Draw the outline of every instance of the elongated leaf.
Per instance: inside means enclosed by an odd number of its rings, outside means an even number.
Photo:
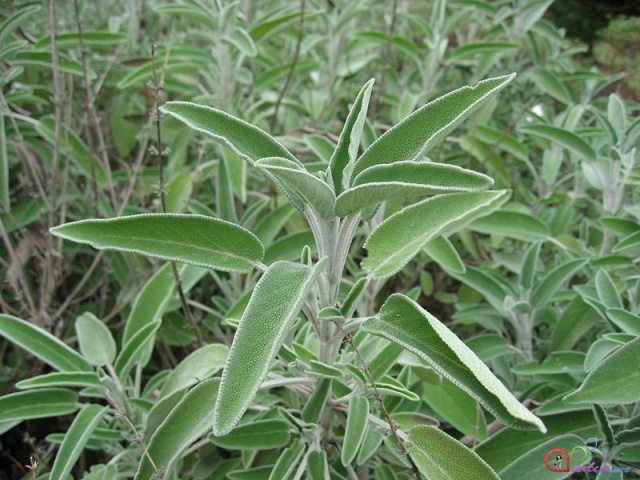
[[[26,66],[38,66],[53,69],[52,54],[47,51],[21,51],[16,53],[15,57],[12,61],[13,66],[23,65]],[[82,77],[84,74],[82,63],[66,56],[66,55],[58,54],[58,69],[63,72]],[[92,80],[96,78],[97,74],[89,68],[86,75]]]
[[[454,480],[466,478],[489,479],[499,480],[498,476],[485,461],[474,452],[436,427],[424,425],[413,428],[409,434],[409,442],[407,446],[410,456],[426,480]]]
[[[558,76],[545,68],[535,68],[530,71],[531,78],[538,88],[555,99],[569,106],[574,100],[572,97],[571,92]]]
[[[388,218],[373,232],[364,245],[368,252],[368,256],[362,263],[363,268],[373,273],[374,278],[384,278],[394,274],[407,264],[429,241],[439,235],[447,235],[479,217],[490,213],[501,206],[508,199],[509,191],[490,191],[489,192],[457,193],[439,195],[419,202],[400,211]]]
[[[10,212],[9,182],[9,163],[6,134],[4,122],[4,113],[0,117],[0,211],[5,212]]]
[[[148,362],[148,356],[143,352],[149,348],[149,344],[155,339],[155,336],[161,324],[161,320],[156,320],[146,325],[138,331],[126,342],[116,359],[114,367],[116,372],[122,380],[136,364],[143,366]]]
[[[448,271],[452,271],[460,274],[464,274],[466,270],[466,267],[452,243],[447,237],[442,236],[438,236],[428,243],[423,248],[426,253],[437,263]]]
[[[594,403],[600,405],[616,405],[637,402],[640,398],[640,336],[619,348],[607,357],[590,372],[577,390],[564,397],[564,401],[571,403]]]
[[[294,443],[293,445],[283,450],[270,475],[268,480],[279,480],[289,478],[293,478],[295,470],[305,450],[306,445],[303,443]]]
[[[176,118],[195,130],[210,136],[229,147],[233,151],[252,164],[258,159],[268,157],[283,157],[291,160],[301,165],[299,161],[281,144],[264,131],[244,121],[217,109],[188,102],[169,102],[160,107],[161,111]]]
[[[20,389],[51,387],[90,387],[99,388],[103,386],[97,373],[93,372],[54,372],[29,378],[16,383],[16,387]]]
[[[592,147],[576,134],[562,128],[549,125],[526,125],[519,128],[520,132],[549,140],[563,147],[573,154],[584,160],[591,162],[595,161],[596,155]]]
[[[271,265],[257,284],[241,320],[230,350],[228,360],[222,375],[220,390],[215,406],[213,431],[216,436],[225,435],[232,430],[252,401],[259,386],[269,369],[271,361],[280,346],[289,327],[298,314],[322,264],[311,267],[280,261]]]
[[[545,224],[533,216],[524,213],[504,211],[500,211],[476,220],[468,228],[488,234],[505,236],[527,241],[545,240],[549,235],[549,231]]]
[[[228,354],[228,347],[223,344],[210,344],[204,346],[193,352],[183,359],[171,372],[165,381],[160,393],[161,398],[169,395],[174,392],[188,387],[213,375],[223,368]]]
[[[319,178],[313,175],[303,168],[299,167],[297,163],[287,159],[279,157],[271,157],[258,160],[254,165],[262,170],[270,173],[275,177],[293,189],[324,219],[331,219],[335,217],[334,209],[335,199],[335,195],[329,185]]]
[[[40,5],[30,5],[16,11],[3,22],[0,26],[0,45],[5,45],[9,36],[14,31],[31,16],[43,7]]]
[[[290,441],[291,435],[289,431],[291,426],[288,422],[278,419],[272,420],[263,420],[251,422],[245,425],[239,426],[226,435],[219,437],[210,437],[212,442],[221,448],[230,449],[246,449],[250,450],[257,449],[269,449],[282,447],[287,445]]]
[[[225,221],[199,215],[167,214],[143,214],[132,216],[101,220],[93,219],[77,221],[52,228],[51,232],[60,237],[77,242],[91,244],[94,248],[138,253],[167,260],[177,261],[224,271],[250,272],[253,268],[254,263],[261,260],[264,254],[264,248],[258,239],[250,232],[242,227]]]
[[[543,307],[551,297],[574,273],[585,265],[588,261],[579,259],[570,260],[560,265],[547,274],[545,278],[538,283],[531,294],[531,305],[535,308]]]
[[[19,318],[4,314],[0,314],[0,334],[15,344],[24,349],[59,371],[66,372],[91,372],[94,370],[84,357],[51,334]]]
[[[317,450],[311,452],[308,457],[307,464],[308,462],[307,474],[310,480],[325,480],[330,477],[329,472],[326,453],[324,450]]]
[[[301,418],[308,423],[316,423],[318,422],[325,407],[327,400],[331,394],[332,378],[323,378],[318,381],[312,394],[302,410]]]
[[[353,182],[353,186],[341,194],[336,201],[336,215],[345,216],[359,211],[371,205],[375,205],[392,198],[431,195],[446,193],[482,191],[490,187],[494,182],[491,178],[483,174],[456,166],[426,162],[401,161],[386,165],[379,165],[369,168],[358,175]]]
[[[347,416],[347,421],[344,438],[342,446],[341,459],[343,465],[349,465],[356,456],[367,430],[369,410],[369,402],[366,397],[358,396],[353,396],[349,401]]]
[[[607,317],[618,327],[624,332],[636,335],[640,335],[640,316],[629,312],[620,308],[608,308],[606,311]]]
[[[186,448],[197,439],[205,434],[212,426],[211,400],[217,398],[219,383],[219,379],[209,379],[200,383],[190,390],[187,394],[171,411],[164,422],[158,427],[148,444],[148,455],[142,455],[138,470],[135,476],[135,480],[149,480],[154,477],[154,470],[148,458],[153,458],[156,467],[168,473]]]
[[[77,461],[98,424],[106,412],[109,407],[103,407],[95,404],[91,404],[84,407],[77,415],[65,435],[62,443],[59,449],[52,469],[50,474],[50,478],[66,479]]]
[[[53,417],[57,417],[71,413],[78,409],[77,399],[77,395],[72,391],[60,388],[45,388],[35,390],[10,394],[0,397],[0,422],[19,421],[30,419]]]
[[[595,284],[599,299],[608,308],[622,308],[623,305],[615,285],[609,274],[608,274],[606,270],[600,269],[595,276]]]
[[[363,87],[358,94],[346,120],[337,145],[330,159],[329,171],[334,184],[334,191],[338,194],[347,189],[351,181],[351,176],[355,163],[360,144],[360,140],[365,122],[372,88],[375,80],[371,78]]]
[[[354,176],[372,166],[400,161],[421,159],[432,146],[443,138],[472,113],[504,87],[514,78],[515,74],[480,81],[475,87],[463,87],[439,98],[422,107],[386,132],[371,145],[355,163]]]
[[[79,348],[85,358],[94,366],[103,366],[112,363],[116,355],[116,344],[114,339],[106,325],[89,312],[85,312],[76,319],[75,327],[78,337]]]
[[[377,316],[366,321],[361,328],[362,331],[378,335],[400,345],[425,360],[439,373],[447,378],[478,401],[502,422],[515,428],[524,429],[537,429],[543,432],[546,430],[542,422],[521,404],[517,400],[478,357],[452,332],[438,320],[406,296],[399,294],[392,294],[387,300]]]

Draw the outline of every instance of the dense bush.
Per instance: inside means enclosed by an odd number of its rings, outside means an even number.
[[[183,479],[304,478],[637,478],[640,474],[640,275],[640,212],[638,195],[640,132],[637,104],[610,92],[621,75],[597,72],[544,16],[550,0],[395,2],[366,1],[236,2],[78,2],[10,3],[1,7],[0,223],[3,289],[0,301],[0,430],[2,478],[179,478]],[[558,454],[565,471],[552,471]]]

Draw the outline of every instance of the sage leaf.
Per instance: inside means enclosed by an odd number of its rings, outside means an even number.
[[[531,294],[530,300],[531,304],[534,308],[539,308],[543,307],[562,285],[566,281],[578,270],[584,266],[588,261],[580,259],[574,259],[566,262],[556,267],[550,272],[536,285]]]
[[[93,366],[103,366],[112,363],[116,355],[116,343],[107,326],[90,312],[85,312],[76,319],[75,327],[78,338],[79,347],[82,354]]]
[[[550,236],[547,226],[534,216],[518,212],[498,211],[476,220],[468,226],[471,229],[483,233],[494,235],[498,235],[528,241],[544,240]]]
[[[358,175],[353,182],[353,186],[341,194],[336,201],[336,215],[341,217],[358,212],[369,206],[378,204],[389,199],[399,197],[409,197],[447,193],[482,191],[492,186],[494,180],[483,174],[456,166],[427,162],[400,161],[386,165],[377,165],[369,168]]]
[[[616,350],[608,356],[591,371],[577,390],[564,397],[564,401],[568,403],[592,403],[600,405],[616,405],[633,403],[640,400],[640,337],[637,337]]]
[[[41,418],[56,417],[72,413],[78,409],[77,396],[73,391],[60,388],[44,388],[36,390],[14,393],[0,397],[0,422],[18,421]]]
[[[97,373],[93,372],[55,372],[41,375],[22,380],[16,383],[16,388],[21,389],[25,389],[51,387],[87,387],[100,388],[104,386],[101,381]]]
[[[291,436],[289,431],[291,426],[288,422],[278,419],[266,420],[254,421],[247,424],[239,426],[226,435],[210,437],[210,440],[219,447],[227,449],[243,450],[245,449],[250,450],[271,449],[283,447],[289,444]]]
[[[71,470],[84,450],[89,439],[98,425],[108,408],[95,404],[89,404],[84,407],[76,416],[68,430],[65,434],[57,454],[50,474],[50,478],[64,479],[70,474]]]
[[[350,464],[356,456],[367,430],[369,410],[369,402],[367,398],[362,396],[353,396],[349,401],[347,416],[347,420],[344,438],[342,445],[341,460],[342,464],[346,466]]]
[[[279,480],[283,479],[294,478],[294,471],[298,464],[304,452],[306,445],[303,443],[294,443],[293,445],[283,450],[272,470],[268,480]]]
[[[561,146],[567,150],[572,154],[588,162],[594,162],[596,159],[596,154],[592,147],[579,136],[565,129],[550,125],[536,124],[534,125],[525,125],[519,128],[519,132],[548,140],[556,144]]]
[[[387,300],[377,316],[366,321],[361,327],[362,331],[377,335],[398,344],[423,359],[439,373],[455,384],[480,403],[497,418],[508,426],[524,430],[537,429],[544,432],[545,428],[542,422],[522,405],[478,357],[452,332],[438,320],[407,297],[401,294],[393,294]]]
[[[337,145],[330,159],[329,171],[334,184],[334,191],[338,194],[348,188],[360,144],[360,140],[366,119],[371,92],[375,80],[371,78],[363,87],[358,94],[350,111],[344,125]]]
[[[253,399],[258,388],[267,373],[272,360],[283,341],[289,327],[298,314],[307,295],[323,262],[310,267],[279,260],[270,266],[256,285],[250,300],[244,312],[230,349],[228,360],[222,375],[220,390],[214,409],[213,433],[218,437],[230,432],[238,422]]]
[[[264,254],[264,249],[258,238],[244,228],[229,222],[199,215],[177,214],[142,214],[110,219],[90,219],[65,224],[51,229],[51,233],[68,240],[89,244],[98,249],[114,250],[126,252],[133,252],[166,260],[182,262],[219,270],[246,273],[252,271],[254,263],[260,261]]]
[[[212,422],[211,405],[211,399],[217,396],[219,384],[219,379],[209,379],[200,383],[190,390],[185,396],[171,411],[165,420],[155,431],[148,444],[148,455],[142,455],[138,470],[135,476],[135,480],[149,480],[155,477],[155,471],[148,457],[152,458],[157,468],[169,474],[175,462],[180,458],[183,451],[192,443],[207,432],[211,427]]]
[[[494,479],[499,480],[498,476],[488,464],[474,452],[464,445],[436,427],[426,425],[414,427],[409,433],[409,440],[407,448],[412,459],[426,480],[454,480],[466,478],[476,478],[486,480]]]
[[[489,191],[487,192],[455,193],[435,196],[405,208],[386,219],[376,228],[363,245],[368,251],[368,257],[361,263],[364,269],[373,273],[374,278],[379,279],[393,275],[406,265],[428,242],[439,235],[447,235],[479,217],[490,213],[500,207],[508,199],[509,191]]]
[[[513,80],[515,74],[480,81],[473,87],[463,87],[439,98],[420,108],[383,134],[367,149],[357,161],[354,170],[354,176],[374,165],[410,160],[420,160],[431,147],[442,139],[472,113]]]
[[[44,330],[37,327],[26,321],[10,315],[0,314],[0,334],[12,342],[61,372],[93,372],[93,368],[84,357],[57,338]]]
[[[255,164],[257,168],[270,173],[275,177],[280,180],[280,184],[286,184],[292,189],[302,198],[318,213],[321,218],[329,220],[335,217],[334,211],[335,195],[329,185],[319,178],[310,173],[305,169],[299,167],[297,163],[284,158],[274,157],[271,157],[258,160]]]

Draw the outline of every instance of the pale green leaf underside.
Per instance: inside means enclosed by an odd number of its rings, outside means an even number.
[[[354,176],[374,165],[409,160],[417,160],[424,156],[429,149],[443,138],[473,112],[510,82],[514,78],[515,74],[480,81],[476,86],[471,87],[467,86],[449,93],[427,104],[410,115],[386,132],[371,145],[362,155],[355,164]]]
[[[269,369],[270,363],[280,346],[289,327],[298,314],[307,294],[314,283],[316,274],[321,263],[312,268],[284,261],[278,261],[270,266],[256,285],[236,332],[222,376],[220,390],[214,410],[214,418],[213,431],[215,436],[222,436],[232,430],[252,401],[259,386]]]
[[[62,479],[66,478],[82,453],[89,439],[108,408],[95,404],[89,404],[82,409],[77,415],[66,433],[63,441],[58,452],[52,469],[50,474],[50,478]]]
[[[478,357],[452,332],[438,320],[406,296],[399,294],[393,294],[387,300],[378,315],[364,323],[360,330],[378,335],[400,345],[425,360],[437,371],[481,403],[484,407],[506,425],[516,428],[529,430],[533,429],[546,430],[542,422],[522,405]]]
[[[456,166],[426,162],[403,161],[391,164],[374,166],[362,172],[354,179],[353,187],[342,193],[336,200],[336,215],[343,216],[355,213],[371,205],[375,205],[392,198],[442,194],[445,193],[482,191],[492,186],[494,180],[483,174]]]
[[[90,312],[85,312],[76,319],[75,327],[78,338],[80,350],[85,358],[94,366],[102,366],[112,363],[116,355],[116,343],[107,326]]]
[[[202,382],[189,391],[186,395],[171,411],[165,420],[156,430],[148,444],[148,452],[157,467],[168,473],[174,463],[179,459],[184,449],[208,431],[211,427],[213,417],[211,411],[211,403],[218,395],[219,379],[210,379]],[[134,480],[149,480],[154,477],[154,472],[147,455],[143,454]]]
[[[196,350],[183,359],[171,372],[163,384],[159,397],[163,398],[177,391],[188,387],[213,375],[223,368],[228,355],[228,347],[223,344],[208,344]]]
[[[591,162],[596,161],[596,154],[592,147],[579,136],[576,134],[562,128],[549,125],[536,124],[532,125],[526,125],[518,129],[523,133],[543,138],[561,146],[573,154],[584,160]]]
[[[343,465],[349,465],[355,457],[365,436],[368,422],[369,408],[369,402],[366,397],[358,396],[354,396],[349,401],[345,432],[342,448],[341,459]]]
[[[200,215],[176,214],[142,214],[110,219],[90,219],[65,224],[51,229],[52,233],[65,239],[92,245],[94,248],[137,253],[171,261],[177,261],[219,270],[246,273],[252,271],[254,263],[263,259],[264,249],[258,238],[242,227],[226,221]]]
[[[373,273],[374,277],[380,279],[394,274],[402,268],[431,240],[440,235],[448,235],[479,217],[490,213],[501,206],[508,199],[509,191],[490,191],[486,192],[456,193],[435,196],[405,208],[385,220],[371,235],[364,244],[368,251],[368,256],[362,263],[363,268]]]
[[[593,403],[603,405],[616,405],[633,403],[640,400],[640,336],[619,348],[608,356],[591,371],[577,390],[564,397],[564,401],[568,403]]]
[[[334,185],[334,191],[338,194],[347,188],[351,180],[351,174],[354,167],[359,147],[363,127],[365,123],[372,88],[374,83],[374,79],[370,79],[363,87],[358,94],[345,122],[337,145],[330,159],[330,165],[329,169]]]
[[[452,243],[447,237],[442,236],[438,236],[424,246],[424,250],[434,261],[447,270],[460,274],[464,274],[466,271],[466,267]]]
[[[492,479],[499,480],[498,476],[485,461],[474,452],[436,427],[424,425],[413,428],[410,432],[407,446],[409,453],[425,480],[457,480],[466,478],[488,480]]]
[[[0,335],[39,358],[54,368],[62,372],[92,372],[93,368],[80,354],[51,334],[21,319],[8,315],[0,314]]]
[[[287,159],[278,157],[271,157],[258,160],[255,166],[271,174],[298,194],[302,198],[324,219],[331,219],[335,217],[334,211],[335,195],[333,191],[329,185],[303,168],[299,167],[297,163]]]
[[[59,388],[44,388],[34,390],[10,394],[0,397],[0,422],[19,421],[30,419],[53,417],[57,417],[71,413],[77,410],[78,406],[76,393],[70,390]]]

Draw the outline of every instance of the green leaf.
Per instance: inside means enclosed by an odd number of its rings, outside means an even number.
[[[156,467],[168,473],[187,447],[197,439],[205,434],[212,426],[211,402],[218,393],[219,379],[209,379],[200,383],[190,390],[187,394],[171,411],[164,422],[158,427],[148,443],[148,455],[142,455],[138,470],[135,476],[135,480],[151,480],[156,472],[150,462],[149,457],[153,459]]]
[[[302,198],[318,213],[321,218],[328,219],[333,219],[335,216],[334,212],[335,196],[330,186],[319,178],[313,175],[303,168],[297,163],[287,159],[278,157],[271,157],[258,160],[255,164],[256,167],[271,174],[292,189]]]
[[[249,57],[254,57],[257,53],[257,49],[255,44],[253,40],[245,30],[237,26],[230,35],[224,35],[221,39],[237,48],[241,52],[245,55]]]
[[[12,61],[12,66],[32,66],[45,67],[53,70],[52,52],[46,51],[21,51],[16,53],[15,57]],[[57,69],[63,72],[80,77],[84,77],[84,70],[81,62],[72,59],[60,53],[59,52],[57,62],[58,62]],[[89,80],[94,80],[98,75],[88,67],[87,74]]]
[[[637,402],[640,398],[640,336],[624,345],[607,357],[590,372],[577,390],[564,397],[565,401],[569,403],[593,403],[601,405],[617,405]]]
[[[268,371],[272,360],[284,339],[289,327],[298,314],[323,262],[311,267],[280,261],[271,265],[256,285],[248,305],[241,319],[230,350],[228,360],[222,375],[220,390],[214,410],[214,420],[213,431],[216,436],[224,435],[233,429],[252,401],[258,388]]]
[[[618,327],[624,332],[640,336],[640,316],[629,312],[620,308],[608,308],[606,311],[607,317]]]
[[[264,254],[264,248],[260,242],[251,232],[235,224],[214,218],[199,215],[177,214],[143,214],[109,219],[90,219],[65,224],[51,229],[52,233],[65,239],[92,245],[94,248],[137,253],[167,260],[183,262],[208,268],[245,273],[252,271],[255,262],[260,261]]]
[[[454,480],[466,478],[489,479],[499,480],[498,476],[485,461],[474,452],[464,445],[437,428],[430,426],[418,426],[409,431],[409,440],[407,448],[412,459],[426,480]]]
[[[423,249],[435,262],[448,271],[451,271],[460,274],[464,274],[466,270],[466,267],[452,243],[447,237],[441,236],[437,236],[423,247]]]
[[[50,478],[62,479],[67,478],[78,459],[83,452],[88,441],[99,423],[108,409],[109,408],[94,404],[90,404],[85,406],[77,415],[65,435],[62,443],[59,449],[50,474]]]
[[[332,379],[328,378],[324,378],[319,380],[315,389],[302,410],[301,417],[307,423],[313,424],[318,422],[325,407],[327,400],[331,394]]]
[[[569,374],[582,374],[584,371],[585,354],[583,352],[565,351],[563,352],[552,352],[541,364],[537,361],[517,365],[511,369],[519,375],[534,375]]]
[[[14,31],[30,17],[41,9],[42,5],[30,5],[13,12],[0,26],[0,45],[5,45],[9,36]]]
[[[474,43],[466,44],[456,48],[448,55],[448,59],[451,60],[458,59],[479,54],[498,53],[507,53],[511,50],[517,49],[518,45],[513,43],[499,42],[480,42]]]
[[[91,372],[94,370],[84,357],[51,334],[19,318],[4,314],[0,314],[0,334],[12,342],[61,372]]]
[[[365,436],[368,424],[369,406],[369,402],[367,398],[362,396],[352,396],[349,401],[346,426],[344,438],[342,445],[341,460],[342,464],[346,466],[350,464],[356,456],[362,442]]]
[[[364,244],[368,251],[368,257],[361,263],[364,269],[373,273],[374,278],[379,279],[393,275],[403,267],[431,240],[439,235],[447,235],[479,217],[490,213],[501,206],[508,199],[509,191],[490,191],[489,192],[457,193],[440,195],[427,199],[405,208],[391,216],[378,226]]]
[[[442,139],[472,113],[504,87],[514,78],[515,74],[480,81],[475,87],[463,87],[439,98],[422,107],[386,132],[373,143],[369,147],[357,161],[354,170],[354,176],[358,174],[371,166],[409,160],[420,160],[432,146]]]
[[[0,397],[0,422],[17,421],[40,418],[56,417],[72,413],[78,409],[77,396],[74,392],[60,388],[45,388],[35,390],[10,394]]]
[[[470,224],[469,228],[476,231],[487,234],[504,236],[518,239],[526,241],[532,241],[543,240],[549,237],[549,231],[545,224],[532,215],[517,212],[503,211],[499,211],[479,219]]]
[[[519,132],[545,139],[563,147],[574,155],[586,161],[591,162],[596,161],[596,154],[592,147],[576,134],[562,128],[549,125],[536,124],[534,125],[525,125],[519,128]]]
[[[372,88],[375,80],[371,78],[362,88],[358,94],[350,111],[344,125],[337,145],[330,159],[329,173],[330,172],[336,194],[339,194],[349,187],[351,180],[351,175],[353,170],[360,145],[360,140],[365,122]]]
[[[433,408],[436,413],[455,428],[464,434],[471,436],[479,440],[484,440],[487,436],[487,428],[484,416],[478,409],[476,401],[467,394],[467,393],[445,378],[444,377],[438,386],[426,384],[423,393],[423,399]]]
[[[272,470],[268,480],[280,480],[294,477],[294,471],[298,464],[305,450],[306,445],[303,443],[294,443],[293,445],[283,450]]]
[[[478,401],[502,422],[511,427],[528,430],[534,428],[543,432],[546,430],[542,422],[521,404],[517,400],[480,359],[452,332],[443,324],[417,304],[401,294],[393,294],[387,300],[377,316],[366,321],[361,328],[362,331],[378,335],[400,345],[424,360],[437,371]]]
[[[615,285],[609,274],[608,274],[606,270],[601,269],[596,272],[595,279],[595,285],[600,301],[608,308],[622,308],[623,305]]]
[[[566,105],[571,105],[574,101],[572,97],[571,92],[558,76],[545,68],[535,68],[530,71],[531,79],[543,92]]]
[[[358,212],[371,205],[375,205],[392,198],[442,194],[443,193],[482,191],[490,187],[494,182],[491,178],[483,174],[456,166],[427,162],[399,161],[392,164],[373,166],[359,174],[353,181],[353,186],[342,193],[336,200],[336,214],[341,217]]]
[[[171,372],[165,381],[158,397],[162,398],[199,382],[210,377],[215,374],[223,368],[227,358],[228,352],[228,347],[223,344],[208,344],[196,350],[183,359]]]
[[[528,451],[499,472],[499,476],[503,480],[550,480],[567,478],[574,474],[570,471],[564,472],[550,471],[544,461],[547,452],[556,448],[560,448],[568,452],[572,452],[574,448],[584,445],[584,439],[574,434],[567,434],[565,435],[556,436]],[[581,449],[580,453],[573,457],[590,461],[591,454],[587,452],[587,458]],[[548,465],[553,468],[555,464],[555,453],[547,458]],[[567,459],[563,458],[564,462],[561,468],[567,468]]]
[[[116,344],[110,331],[106,325],[89,312],[85,312],[76,319],[75,327],[78,338],[79,347],[82,354],[89,362],[92,366],[104,366],[112,363],[116,355]]]
[[[9,161],[7,149],[7,141],[4,120],[4,113],[0,117],[0,211],[5,212],[10,212],[9,179]]]
[[[115,371],[120,379],[123,379],[136,364],[142,366],[146,364],[148,360],[144,354],[145,349],[149,348],[149,344],[155,339],[155,335],[161,324],[161,320],[155,320],[146,325],[136,332],[124,345],[117,357],[114,366]]]
[[[566,262],[558,266],[546,275],[536,286],[533,290],[530,300],[531,304],[534,308],[539,308],[543,307],[565,282],[579,269],[586,265],[587,261],[580,259],[574,259]]]
[[[16,388],[23,389],[51,387],[86,387],[101,388],[103,385],[97,373],[93,372],[56,372],[42,375],[40,375],[22,380],[16,383]]]
[[[291,435],[289,431],[291,427],[289,423],[283,420],[276,419],[272,420],[267,420],[253,421],[245,425],[238,426],[227,435],[210,437],[210,440],[217,446],[222,448],[235,450],[240,449],[256,450],[263,449],[271,449],[286,446],[290,441]]]
[[[326,452],[323,450],[316,450],[309,453],[307,461],[307,473],[309,477],[309,480],[325,480],[330,477],[329,472]]]

